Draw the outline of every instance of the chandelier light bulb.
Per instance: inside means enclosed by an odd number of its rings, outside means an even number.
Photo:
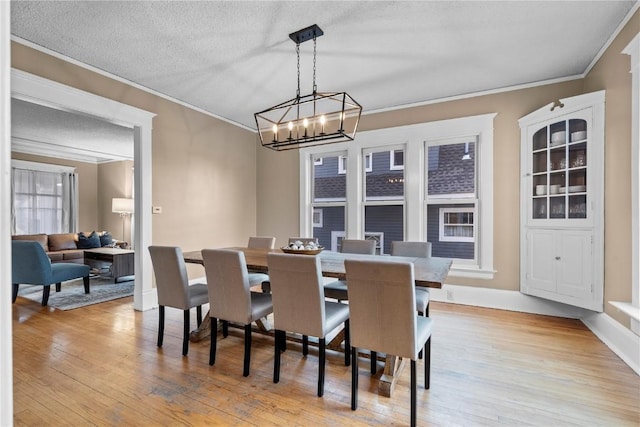
[[[289,139],[292,139],[292,135],[293,123],[290,121],[287,126],[289,130]]]
[[[321,135],[325,133],[325,127],[326,119],[325,115],[321,115],[320,119],[321,127]]]
[[[304,133],[304,138],[307,138],[308,136],[307,131],[308,123],[308,119],[306,118],[303,119]]]
[[[277,134],[278,128],[276,124],[274,124],[272,128],[273,130],[273,141],[276,142],[277,140]]]

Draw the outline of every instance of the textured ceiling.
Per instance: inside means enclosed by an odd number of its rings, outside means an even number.
[[[43,148],[48,155],[98,163],[115,160],[133,159],[133,129],[112,124],[102,120],[50,108],[13,98],[11,102],[12,118],[12,149],[16,151],[35,154],[42,154]],[[46,147],[42,147],[42,143],[46,143]]]
[[[294,2],[272,1],[162,1],[124,2],[12,1],[11,33],[21,39],[39,45],[250,129],[255,129],[253,113],[294,97],[296,89],[296,64],[295,45],[288,37],[289,33],[316,23],[326,33],[317,40],[317,82],[319,91],[346,91],[363,105],[364,113],[438,99],[581,75],[586,71],[637,1],[388,1]],[[312,41],[301,44],[301,93],[311,93]]]

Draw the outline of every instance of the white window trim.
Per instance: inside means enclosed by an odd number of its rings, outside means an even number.
[[[473,265],[468,265],[455,261],[450,273],[450,277],[466,277],[484,279],[493,279],[495,272],[493,266],[493,237],[494,233],[493,206],[493,124],[496,113],[480,115],[369,131],[359,132],[354,141],[302,148],[299,152],[300,166],[300,235],[309,235],[313,230],[310,211],[313,179],[311,159],[312,155],[341,152],[347,155],[347,171],[346,234],[348,238],[358,239],[364,237],[364,217],[362,157],[363,151],[378,147],[405,146],[405,168],[412,173],[405,173],[405,239],[418,241],[426,238],[426,215],[425,184],[422,178],[425,173],[425,141],[429,140],[476,137],[477,191],[477,262]]]
[[[636,334],[640,334],[640,34],[637,34],[622,52],[630,56],[630,72],[632,76],[632,108],[631,115],[632,119],[631,152],[631,195],[632,223],[631,227],[632,241],[632,260],[631,264],[632,274],[632,303],[610,301],[608,302],[629,315],[631,319],[631,328]]]
[[[396,165],[395,162],[395,151],[398,151],[396,150],[390,150],[390,170],[404,170],[404,163],[406,163],[406,153],[403,152],[403,164],[401,165]],[[400,150],[403,151],[405,150]]]
[[[323,226],[323,209],[321,208],[314,208],[313,211],[313,227],[317,227],[322,228]],[[320,219],[316,220],[316,218],[316,213]]]
[[[439,208],[439,240],[443,242],[475,242],[476,230],[476,226],[475,222],[476,220],[475,211],[475,207],[460,207],[456,208],[448,207]],[[445,227],[444,218],[446,213],[474,213],[474,221],[471,225],[463,224],[458,224],[458,225],[472,228],[472,237],[446,236],[444,232]]]

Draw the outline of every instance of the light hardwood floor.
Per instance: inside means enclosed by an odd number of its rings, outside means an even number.
[[[317,353],[313,347],[306,359],[302,357],[299,344],[291,344],[283,355],[280,384],[272,384],[273,338],[254,334],[251,373],[246,379],[242,375],[242,331],[232,328],[228,338],[219,340],[216,366],[208,366],[209,340],[191,344],[188,357],[181,357],[181,312],[168,308],[163,349],[156,348],[158,310],[140,313],[132,310],[132,297],[65,312],[49,308],[19,297],[13,308],[15,426],[98,425],[148,426],[195,425],[407,425],[409,420],[409,369],[406,365],[392,398],[379,397],[365,361],[360,364],[359,408],[355,412],[350,409],[350,368],[344,367],[341,353],[328,352],[324,398],[316,397]],[[446,426],[507,425],[573,426],[640,426],[640,377],[593,335],[580,321],[432,302],[431,315],[435,322],[432,345],[431,390],[422,389],[422,361],[418,365],[418,425]]]

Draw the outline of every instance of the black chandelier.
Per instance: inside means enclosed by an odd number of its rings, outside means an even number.
[[[316,38],[323,35],[323,31],[315,24],[288,35],[296,43],[297,65],[297,88],[296,97],[260,112],[254,114],[259,135],[263,146],[279,151],[354,140],[362,109],[361,105],[345,92],[318,92],[316,84]],[[300,44],[312,39],[314,43],[313,58],[313,90],[311,94],[300,96]]]

